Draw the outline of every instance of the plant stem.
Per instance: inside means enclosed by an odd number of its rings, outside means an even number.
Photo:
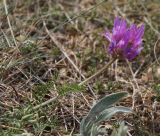
[[[114,59],[110,60],[103,68],[98,71],[93,75],[88,78],[80,83],[79,82],[79,86],[83,85],[89,81],[93,79],[100,74],[106,70],[116,59],[115,57]],[[52,98],[34,107],[33,106],[33,110],[37,110],[39,108],[49,104],[50,103],[54,102],[56,100],[61,96],[59,95],[57,96]]]
[[[59,94],[58,96],[56,96],[40,104],[35,106],[34,108],[33,106],[33,110],[35,110],[39,109],[39,108],[49,104],[50,103],[51,103],[59,98]]]
[[[89,81],[93,79],[100,74],[106,70],[116,59],[115,57],[114,59],[110,60],[103,68],[98,71],[93,75],[81,82],[79,85],[83,85]]]

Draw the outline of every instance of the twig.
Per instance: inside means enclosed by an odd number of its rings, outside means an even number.
[[[1,27],[2,34],[3,32],[4,38],[5,38],[7,43],[9,47],[12,47],[8,38],[4,31],[3,31]]]
[[[74,63],[70,58],[68,55],[57,40],[56,39],[49,31],[46,26],[46,24],[43,20],[43,24],[47,33],[51,39],[56,45],[68,60],[70,63],[74,68],[80,75],[84,80],[85,78],[85,77]],[[88,83],[88,88],[89,88],[93,96],[96,98],[96,96],[92,90],[89,84]]]
[[[152,118],[152,129],[154,136],[155,134],[155,118],[154,114],[156,111],[157,103],[159,102],[155,101],[154,102],[152,105],[151,120]]]
[[[72,110],[73,108],[72,112],[73,116],[72,114],[73,118],[75,115],[75,105],[74,94],[72,92]],[[72,136],[75,128],[75,120],[73,120],[73,126],[72,130],[70,134],[70,136]]]
[[[160,64],[157,57],[156,50],[158,43],[160,39],[160,36],[159,38],[156,42],[154,46],[154,54],[157,64],[159,64],[160,66]]]
[[[152,30],[156,33],[156,35],[160,36],[160,32],[157,30],[155,29],[157,28],[154,28],[151,22],[145,17],[144,18],[145,22],[149,25]]]
[[[93,75],[88,78],[80,83],[79,85],[83,85],[89,81],[93,79],[100,74],[106,70],[116,59],[115,57],[114,59],[110,60],[111,61],[106,64],[108,65],[106,65],[101,69],[98,71]]]
[[[73,117],[77,122],[78,123],[80,124],[79,118],[75,115]],[[67,112],[71,112],[70,111],[67,106],[63,105],[63,107]]]
[[[43,21],[44,26],[48,35],[49,35],[52,40],[64,55],[68,60],[70,63],[80,75],[84,80],[85,78],[85,77],[80,71],[78,68],[70,58],[68,55],[57,40],[56,39],[53,35],[52,37],[52,35],[49,31],[46,26],[46,23]],[[88,83],[88,88],[89,88],[93,96],[96,98],[96,96],[92,90],[89,84]],[[82,97],[84,98],[87,103],[88,107],[89,106],[90,108],[89,103],[83,94],[81,92]]]
[[[47,33],[50,37],[52,40],[57,46],[60,50],[65,56],[75,69],[81,76],[84,80],[85,78],[85,77],[80,71],[78,68],[69,57],[68,55],[63,49],[60,45],[58,41],[54,38],[49,31],[46,26],[46,24],[43,20],[43,24]],[[113,63],[116,59],[111,60],[105,67],[104,67],[95,74],[92,76],[88,78],[79,84],[79,85],[83,85],[97,76],[101,73]],[[46,101],[38,105],[33,108],[34,110],[46,105],[58,99],[59,97],[59,95]],[[84,12],[82,12],[78,15],[74,17],[68,21],[68,20],[65,22],[59,25],[58,27],[62,26],[75,19],[82,15],[86,14],[86,11]],[[95,6],[91,8],[88,10],[87,11],[89,11],[96,7],[100,5],[107,0],[103,0]],[[86,100],[82,93],[81,94],[87,103],[88,104],[89,104],[87,100],[87,98]],[[91,93],[94,94],[94,92]]]
[[[117,72],[118,62],[118,58],[115,62],[115,67],[114,71],[115,75],[115,79],[117,82],[118,78]]]
[[[127,63],[131,72],[133,79],[136,85],[137,89],[140,89],[136,79],[134,75],[134,73],[131,66],[130,62],[127,60],[126,61]]]
[[[139,72],[144,64],[146,62],[144,61],[140,64],[139,69],[138,67],[134,74],[134,77],[136,77]]]
[[[101,5],[108,0],[103,0],[99,2],[99,3],[92,7],[86,10],[81,11],[78,15],[76,15],[72,18],[68,19],[62,23],[58,25],[58,26],[53,29],[54,32],[56,29],[61,27],[74,20],[77,19],[77,18],[82,16],[88,13],[95,8]]]
[[[93,79],[100,74],[106,70],[116,59],[115,57],[114,59],[110,60],[110,62],[101,69],[98,71],[93,75],[85,80],[78,85],[80,86],[86,84],[87,82]],[[60,96],[59,95],[46,101],[38,105],[33,108],[35,110],[41,107],[49,104],[50,103],[51,103],[59,98]],[[88,101],[84,96],[81,92],[81,94],[82,96],[87,103],[90,108]]]
[[[50,99],[34,107],[33,106],[33,110],[36,110],[40,108],[41,107],[48,105],[48,104],[53,102],[59,98],[59,95],[57,95],[57,96]]]
[[[19,51],[17,43],[15,39],[15,38],[12,27],[10,21],[8,14],[8,12],[6,0],[3,0],[3,2],[4,6],[7,19],[7,20],[10,30],[14,43],[16,46]]]
[[[63,110],[61,107],[61,111],[63,119],[65,126],[66,132],[68,132],[67,122],[66,122]]]
[[[135,88],[134,84],[133,85],[131,81],[131,83],[133,88],[132,100],[133,99],[132,105],[132,109],[134,109],[135,103],[135,97],[138,91],[139,93],[140,91],[140,90],[139,86],[135,77],[135,75],[132,69],[131,65],[127,59],[126,61],[128,65],[133,78],[134,83],[135,82],[136,86]]]
[[[3,128],[7,129],[5,128],[9,129],[20,130],[24,131],[23,130],[23,129],[18,128],[9,126],[3,125],[0,124],[1,129],[2,128]]]
[[[7,104],[0,101],[0,105],[2,105],[4,107],[13,108],[13,107]]]

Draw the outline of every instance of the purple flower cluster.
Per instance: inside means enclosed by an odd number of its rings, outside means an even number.
[[[132,60],[140,53],[143,48],[141,45],[142,45],[142,37],[144,34],[144,25],[138,26],[137,26],[134,24],[133,24],[128,28],[127,29],[127,24],[125,20],[126,19],[121,19],[117,17],[116,17],[114,21],[114,26],[112,32],[113,33],[107,32],[109,31],[105,32],[105,36],[109,41],[110,42],[109,49],[109,53],[114,57],[120,57],[124,59]]]

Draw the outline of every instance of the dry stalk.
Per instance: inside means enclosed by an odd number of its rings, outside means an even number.
[[[4,6],[7,19],[7,20],[10,30],[14,43],[17,49],[18,50],[19,50],[18,47],[18,45],[15,39],[15,38],[12,27],[10,21],[8,14],[10,14],[8,12],[6,0],[3,0],[3,2]]]
[[[135,84],[135,85],[132,83],[133,91],[132,99],[133,99],[132,105],[132,109],[134,109],[135,105],[135,98],[138,92],[140,92],[140,89],[137,81],[135,77],[135,75],[132,69],[131,65],[127,59],[126,61],[127,63],[131,73],[133,80]],[[136,85],[136,87],[134,86]]]
[[[61,111],[63,119],[65,125],[66,133],[68,130],[67,123],[65,119],[64,113],[62,108],[61,107]]]
[[[160,62],[158,60],[157,53],[156,55],[156,50],[159,40],[160,42],[160,37],[159,37],[154,46],[154,54],[157,64],[159,64],[160,66]]]
[[[79,82],[79,86],[81,86],[85,84],[89,81],[93,79],[99,75],[107,69],[116,59],[115,57],[114,59],[110,60],[110,62],[101,69],[94,74],[90,77],[80,83]],[[34,110],[46,105],[56,100],[57,100],[57,98],[61,97],[59,95],[55,97],[48,100],[44,102],[39,105],[38,105],[33,108]],[[82,96],[86,102],[89,107],[91,107],[89,104],[88,100],[87,100],[83,94],[82,92],[81,94]]]
[[[93,79],[99,75],[107,69],[116,59],[116,58],[112,59],[106,64],[108,65],[106,65],[101,69],[91,76],[85,80],[83,81],[79,84],[80,86],[85,84],[89,81]]]

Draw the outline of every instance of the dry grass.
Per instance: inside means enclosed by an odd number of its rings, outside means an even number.
[[[16,134],[29,133],[37,136],[62,135],[69,134],[73,135],[78,133],[80,121],[87,113],[95,101],[107,94],[119,91],[129,91],[129,96],[119,104],[133,108],[136,113],[135,115],[117,115],[110,121],[104,124],[108,129],[108,136],[114,127],[116,121],[124,120],[129,128],[129,134],[135,136],[158,136],[160,128],[159,122],[160,104],[160,42],[160,2],[157,0],[138,1],[140,0],[105,0],[102,2],[94,0],[46,0],[31,0],[23,1],[17,0],[13,1],[9,0],[2,0],[0,6],[0,99],[0,135],[5,136],[10,136]],[[113,25],[114,16],[122,16],[126,18],[128,22],[145,23],[144,49],[140,56],[131,63],[120,61],[115,62],[109,69],[100,76],[93,80],[87,85],[81,88],[76,85],[90,76],[107,63],[111,59],[106,50],[108,43],[101,35],[105,29],[111,29]],[[59,95],[53,103],[34,109],[34,106],[38,105]]]

